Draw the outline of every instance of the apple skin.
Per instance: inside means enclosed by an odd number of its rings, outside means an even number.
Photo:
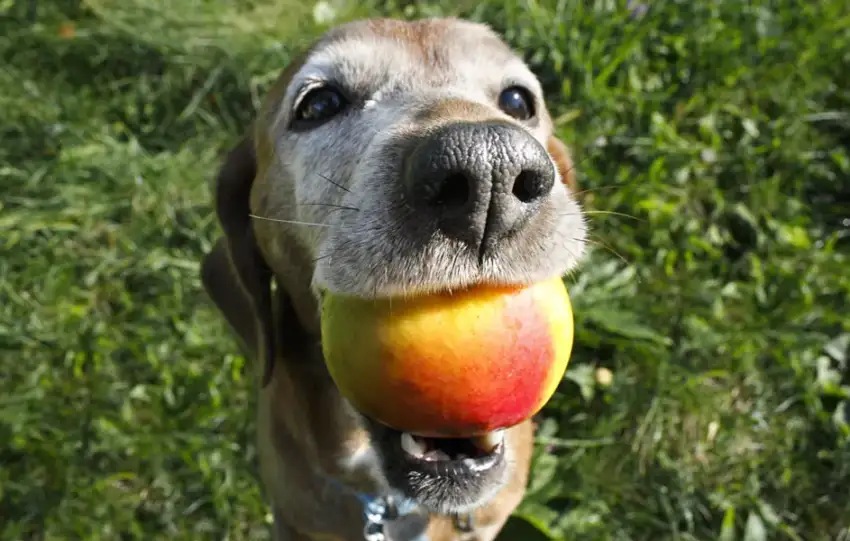
[[[573,344],[573,315],[568,293],[560,277],[526,287],[478,287],[463,291],[407,298],[365,299],[347,296],[324,295],[321,325],[323,353],[329,372],[342,395],[360,412],[392,428],[427,437],[471,437],[518,424],[536,414],[553,395],[567,367]]]

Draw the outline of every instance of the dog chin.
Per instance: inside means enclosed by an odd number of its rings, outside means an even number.
[[[506,483],[509,476],[509,461],[505,432],[501,431],[477,438],[424,438],[387,427],[368,418],[364,418],[375,449],[380,459],[384,475],[390,487],[431,513],[447,515],[468,512],[487,503]]]

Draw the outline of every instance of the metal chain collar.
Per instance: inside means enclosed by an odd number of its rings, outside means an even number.
[[[385,523],[398,517],[398,510],[391,498],[387,497],[378,497],[366,502],[364,506],[365,526],[364,524],[363,536],[365,541],[386,541],[386,537],[384,531]]]
[[[363,531],[364,541],[387,541],[385,533],[385,526],[387,522],[397,519],[403,514],[392,497],[387,496],[372,498],[364,502],[364,511],[365,523]],[[466,533],[471,532],[474,528],[473,518],[471,514],[453,515],[453,525],[459,531]],[[427,541],[424,536],[414,541]]]

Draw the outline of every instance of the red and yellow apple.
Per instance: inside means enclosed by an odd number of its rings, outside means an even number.
[[[470,437],[513,426],[533,416],[550,400],[567,367],[573,344],[573,317],[570,299],[560,277],[529,286],[519,287],[476,287],[464,291],[407,298],[365,299],[348,296],[324,295],[322,314],[322,346],[329,373],[342,394],[357,410],[394,429],[428,437]]]

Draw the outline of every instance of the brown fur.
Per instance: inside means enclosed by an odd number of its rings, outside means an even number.
[[[448,99],[442,101],[431,107],[422,111],[414,117],[417,123],[421,123],[427,126],[437,126],[449,122],[461,121],[476,122],[487,121],[493,119],[493,112],[480,104],[470,101],[458,99]]]
[[[247,135],[228,155],[216,180],[216,209],[225,234],[203,261],[202,272],[203,285],[263,371],[259,387],[258,440],[262,479],[273,508],[276,540],[362,540],[362,510],[359,502],[333,484],[331,478],[362,491],[381,491],[370,464],[349,468],[346,463],[369,445],[369,437],[355,414],[339,394],[327,372],[321,354],[318,323],[307,268],[276,268],[267,256],[273,248],[292,255],[291,261],[308,261],[299,251],[304,248],[285,238],[257,239],[249,215],[275,187],[270,184],[269,169],[276,158],[273,126],[283,96],[291,78],[307,56],[306,52],[287,66],[274,86]],[[507,440],[515,463],[510,481],[489,503],[475,511],[473,533],[459,534],[449,517],[429,517],[427,529],[431,541],[491,541],[523,497],[533,442],[533,427],[530,421],[510,429]],[[395,21],[377,20],[370,23],[371,30],[392,37],[422,52],[429,64],[446,61],[428,54],[430,40],[440,40],[440,26],[402,25]],[[493,114],[473,103],[450,99],[418,120],[424,123],[463,119],[474,120]],[[570,189],[575,189],[575,176],[567,147],[555,137],[549,138],[548,149]]]
[[[559,139],[553,136],[548,139],[547,149],[558,167],[563,182],[575,193],[577,190],[577,182],[575,170],[571,155],[566,145]]]

